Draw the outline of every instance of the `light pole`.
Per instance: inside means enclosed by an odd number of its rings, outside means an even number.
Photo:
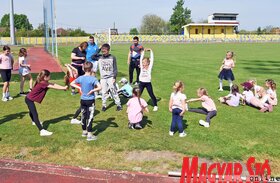
[[[14,11],[13,0],[10,0],[10,35],[11,45],[15,45],[15,35],[14,20]]]

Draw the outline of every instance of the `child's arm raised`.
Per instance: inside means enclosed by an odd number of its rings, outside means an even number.
[[[53,83],[49,83],[48,88],[60,90],[67,90],[68,86],[63,86]]]
[[[148,48],[148,51],[150,51],[150,60],[149,69],[151,70],[153,66],[154,60],[154,55],[152,49]]]
[[[143,65],[142,65],[145,54],[145,49],[141,52],[140,61],[140,69],[142,69]]]

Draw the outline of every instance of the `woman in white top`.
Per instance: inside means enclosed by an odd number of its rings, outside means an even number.
[[[232,69],[233,68],[235,67],[235,64],[233,59],[234,53],[230,51],[229,50],[226,54],[226,58],[224,59],[221,67],[220,68],[220,72],[218,76],[219,80],[219,91],[223,91],[223,80],[227,80],[229,82],[230,88],[232,87],[234,79],[235,79],[233,74]]]
[[[27,64],[26,58],[27,54],[27,50],[25,48],[21,48],[19,51],[19,59],[18,57],[19,63],[19,74],[21,79],[20,86],[20,96],[24,96],[29,92],[32,90],[33,85],[33,81],[32,77],[30,73],[30,66],[31,65]],[[26,94],[24,91],[24,83],[27,78],[29,78],[29,90]]]
[[[154,59],[153,51],[149,48],[145,48],[143,52],[141,53],[140,64],[140,69],[139,82],[140,80],[139,87],[141,95],[145,87],[146,88],[150,97],[151,97],[154,107],[153,111],[157,111],[158,110],[157,101],[153,91],[153,89],[151,81],[151,75]],[[150,51],[150,58],[144,57],[145,53],[145,51]]]

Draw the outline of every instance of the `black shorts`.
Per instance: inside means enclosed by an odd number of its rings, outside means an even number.
[[[1,79],[2,77],[3,82],[10,82],[11,78],[11,69],[0,69]]]

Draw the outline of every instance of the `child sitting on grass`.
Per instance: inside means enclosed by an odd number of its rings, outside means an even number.
[[[126,96],[124,97],[128,98],[132,97],[132,92],[133,88],[131,86],[128,82],[126,78],[123,78],[118,82],[121,83],[122,87],[119,89],[118,90],[118,94],[121,95]]]
[[[234,84],[231,89],[231,93],[229,95],[222,97],[219,98],[219,101],[222,103],[226,104],[230,106],[235,107],[239,106],[241,98],[242,100],[243,98],[243,97],[239,92],[239,88],[238,86]]]
[[[202,120],[199,120],[199,124],[207,128],[211,127],[210,126],[210,124],[211,118],[212,118],[217,115],[217,110],[214,102],[208,95],[208,93],[206,89],[204,88],[199,88],[197,91],[197,96],[200,98],[196,98],[188,100],[187,103],[198,101],[201,101],[202,103],[202,108],[193,109],[193,108],[187,110],[190,112],[194,112],[207,115],[206,116],[206,121]]]
[[[269,99],[269,103],[273,105],[274,106],[276,106],[278,102],[277,98],[276,87],[276,82],[275,84],[274,80],[270,79],[267,79],[265,83],[266,87],[268,88],[266,92],[268,93],[270,97]]]
[[[142,129],[141,122],[143,117],[143,113],[144,111],[149,112],[148,107],[147,109],[148,104],[147,103],[144,99],[140,98],[140,89],[136,87],[132,90],[133,96],[127,103],[127,111],[129,123],[128,124],[129,129],[134,129],[134,128],[138,129]]]

